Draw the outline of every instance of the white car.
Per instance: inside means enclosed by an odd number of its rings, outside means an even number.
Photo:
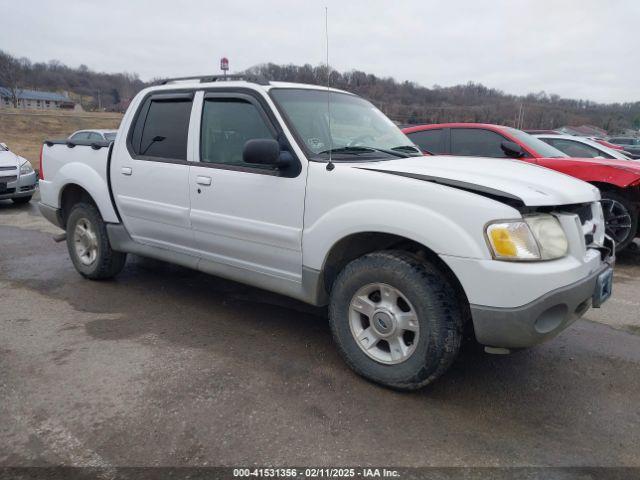
[[[29,203],[36,189],[37,176],[28,160],[10,151],[5,143],[0,143],[0,200],[11,199],[14,203],[19,204]]]
[[[356,372],[378,383],[401,389],[415,389],[430,383],[446,371],[456,357],[467,328],[493,354],[528,347],[554,337],[593,306],[598,307],[611,295],[613,244],[606,236],[598,189],[580,180],[516,160],[474,158],[426,157],[385,115],[364,99],[350,93],[309,85],[209,77],[176,81],[142,90],[130,104],[113,145],[70,146],[66,140],[45,142],[42,153],[41,213],[65,231],[69,254],[76,269],[87,279],[111,278],[123,268],[127,252],[157,258],[283,294],[319,306],[328,305],[331,329],[341,354]]]
[[[609,159],[632,160],[631,158],[625,155],[620,151],[605,146],[588,138],[569,135],[551,134],[534,134],[534,136],[540,139],[571,157],[576,158],[604,158]]]
[[[115,140],[116,136],[117,130],[92,129],[90,130],[80,130],[73,133],[68,137],[68,140],[77,141],[103,141],[110,142]]]

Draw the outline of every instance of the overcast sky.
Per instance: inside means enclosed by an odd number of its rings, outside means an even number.
[[[461,0],[263,1],[119,0],[0,0],[0,49],[38,61],[56,59],[71,66],[84,64],[97,71],[138,73],[142,79],[218,72],[220,56],[228,56],[233,72],[263,62],[319,65],[325,59],[324,6],[329,8],[330,64],[339,71],[358,69],[378,75],[413,81],[426,86],[446,86],[474,81],[515,94],[543,91],[571,98],[581,98],[604,102],[640,101],[640,0],[529,0],[495,1]]]

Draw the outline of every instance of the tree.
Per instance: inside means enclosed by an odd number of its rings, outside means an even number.
[[[14,108],[18,108],[18,95],[24,75],[24,67],[23,69],[24,61],[20,61],[0,50],[0,86],[3,86],[8,89],[11,95],[11,100]]]

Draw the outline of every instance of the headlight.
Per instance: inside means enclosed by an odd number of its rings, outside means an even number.
[[[494,258],[498,260],[527,261],[548,260],[564,257],[568,250],[568,243],[564,232],[557,219],[550,214],[539,214],[537,215],[527,216],[521,220],[498,222],[490,224],[486,227],[486,236]]]
[[[27,161],[20,166],[20,174],[23,175],[29,174],[33,172],[34,171],[30,163]]]

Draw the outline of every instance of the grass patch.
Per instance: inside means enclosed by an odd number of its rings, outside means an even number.
[[[40,148],[45,139],[56,139],[65,138],[73,132],[82,129],[117,129],[123,114],[108,112],[46,111],[38,110],[0,109],[0,142],[6,143],[13,152],[29,160],[34,168],[38,168]]]

